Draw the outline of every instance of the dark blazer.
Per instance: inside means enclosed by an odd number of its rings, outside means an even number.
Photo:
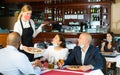
[[[85,65],[90,65],[90,64],[94,66],[94,69],[102,69],[103,65],[103,63],[101,55],[98,48],[91,45],[90,45],[87,52],[86,53],[84,64]],[[65,61],[65,64],[63,65],[82,65],[81,57],[82,51],[81,53],[81,48],[78,46],[76,46],[73,51],[68,57]]]

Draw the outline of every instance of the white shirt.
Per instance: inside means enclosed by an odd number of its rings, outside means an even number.
[[[84,65],[84,61],[85,59],[86,53],[89,47],[85,50],[85,52],[82,51],[82,49],[81,49],[82,55],[82,59],[81,57],[82,63],[82,65]]]
[[[30,18],[30,22],[33,29],[33,37],[36,37],[38,33],[40,33],[42,30],[41,26],[37,29],[35,31],[35,25],[33,20],[31,19]],[[21,24],[19,19],[15,24],[14,27],[14,32],[18,32],[21,36],[22,34],[22,29]],[[30,27],[29,21],[25,22],[22,20],[21,19],[23,26],[23,28],[27,28]]]
[[[4,74],[5,75],[23,75],[36,74],[34,69],[33,69],[32,65],[28,59],[26,55],[18,51],[15,47],[11,46],[6,45],[8,46],[7,47],[2,49],[0,49],[0,72]]]
[[[68,54],[68,49],[66,48],[64,48],[60,50],[54,50],[54,46],[49,46],[42,55],[43,56],[49,60],[51,57],[54,57],[55,61],[55,63],[58,62],[59,59],[61,59],[65,60],[67,58]]]

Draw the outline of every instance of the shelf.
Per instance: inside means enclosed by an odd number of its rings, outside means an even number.
[[[46,7],[51,8],[52,8],[53,15],[52,16],[53,19],[51,19],[58,22],[62,22],[63,25],[75,26],[77,25],[69,25],[70,22],[74,22],[72,23],[78,22],[80,25],[82,22],[87,24],[87,25],[92,27],[90,28],[96,28],[97,26],[102,27],[103,24],[109,24],[110,22],[110,17],[107,15],[110,15],[111,5],[110,7],[110,2],[106,1],[102,2],[76,2],[68,3],[50,4],[46,4]]]
[[[88,6],[93,5],[105,5],[109,3],[107,2],[78,2],[76,3],[66,3],[56,4],[52,5],[54,4],[45,4],[45,6],[52,7],[68,7],[71,6],[69,7],[79,6],[83,6],[90,5]]]

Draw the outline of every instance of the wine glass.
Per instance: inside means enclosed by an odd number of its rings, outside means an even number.
[[[64,59],[59,59],[59,61],[57,63],[59,69],[62,69],[62,67],[64,63]]]
[[[49,56],[48,62],[50,63],[54,63],[55,61],[55,57],[51,56],[50,58]]]
[[[46,58],[42,57],[40,60],[41,64],[41,69],[43,70],[47,68],[48,68],[48,62]]]
[[[55,58],[56,57],[51,56],[48,60],[48,67],[49,69],[53,69],[54,68]]]

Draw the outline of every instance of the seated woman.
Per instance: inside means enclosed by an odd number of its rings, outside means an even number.
[[[58,34],[54,36],[56,37],[53,38],[52,44],[54,45],[49,46],[42,55],[44,55],[42,56],[49,60],[52,56],[53,57],[55,58],[55,62],[56,62],[60,59],[64,59],[65,60],[68,54],[68,48],[67,50],[66,45],[64,37],[63,38],[62,34]]]
[[[118,50],[117,45],[115,42],[114,37],[114,36],[113,32],[108,32],[106,35],[106,39],[102,41],[101,48],[101,52],[113,52]],[[115,69],[115,65],[116,63],[107,62],[106,66],[107,64],[107,68],[110,68]]]
[[[56,63],[57,65],[57,63],[60,59],[65,60],[67,58],[68,52],[68,48],[67,50],[65,40],[62,34],[56,34],[52,41],[52,45],[49,46],[42,54],[42,55],[45,61],[46,58],[48,61],[48,63],[50,59],[51,61],[51,58],[54,58],[54,63]],[[35,62],[37,62],[36,60]]]
[[[113,52],[113,51],[118,49],[114,39],[114,35],[113,32],[108,32],[106,35],[106,40],[103,40],[102,44],[101,45],[101,51],[104,52]]]

